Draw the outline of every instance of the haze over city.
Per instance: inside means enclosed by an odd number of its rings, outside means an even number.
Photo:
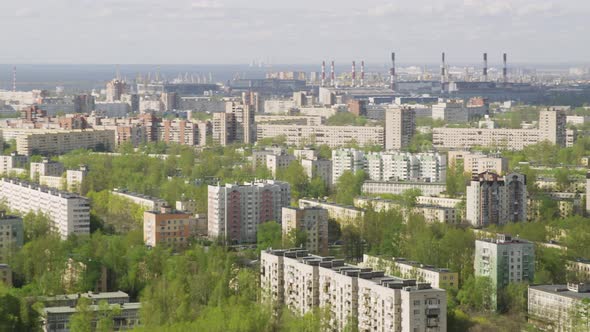
[[[102,0],[25,0],[21,1],[2,1],[0,8],[3,50],[0,56],[0,63],[125,64],[244,64],[254,60],[277,64],[317,63],[319,59],[362,59],[372,63],[387,63],[384,50],[397,49],[400,64],[424,64],[437,63],[439,53],[445,50],[453,63],[475,63],[481,52],[490,52],[490,62],[500,61],[501,52],[509,52],[513,63],[585,63],[590,56],[590,46],[586,41],[590,23],[587,18],[590,13],[590,2],[582,0],[495,0],[392,1],[380,0],[352,1],[348,0],[296,1],[259,0],[253,1],[231,0]]]

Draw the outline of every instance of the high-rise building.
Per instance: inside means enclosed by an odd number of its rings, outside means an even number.
[[[41,211],[47,215],[52,222],[52,227],[64,240],[69,235],[74,234],[81,235],[90,233],[90,207],[88,199],[75,194],[56,190],[30,183],[14,179],[4,178],[0,180],[0,200],[4,200],[7,205],[10,209],[24,213]]]
[[[359,150],[353,149],[338,149],[332,151],[332,178],[333,184],[337,183],[341,175],[346,171],[350,171],[354,173],[365,169],[365,157],[363,152]]]
[[[445,290],[431,287],[429,283],[418,283],[414,280],[388,276],[380,271],[345,264],[343,260],[312,255],[305,250],[268,250],[261,253],[260,275],[263,300],[283,304],[289,309],[299,315],[303,315],[317,308],[322,308],[329,311],[331,329],[342,332],[347,326],[363,331],[395,332],[410,331],[430,331],[443,332],[447,331],[446,314],[447,307]]]
[[[328,254],[328,211],[322,208],[316,207],[307,207],[303,208],[289,207],[283,207],[282,212],[282,227],[283,239],[288,236],[292,236],[292,231],[303,232],[306,240],[305,248],[311,252],[326,255]]]
[[[240,104],[235,102],[226,102],[226,111],[223,113],[215,113],[213,117],[213,140],[223,146],[234,143],[240,143],[251,144],[256,141],[255,112],[253,106]]]
[[[503,177],[491,172],[484,172],[475,177],[467,187],[466,214],[466,220],[476,227],[485,227],[492,224],[501,225],[511,222],[527,221],[527,199],[526,179],[525,175],[516,173],[509,174]]]
[[[24,231],[22,218],[15,216],[7,215],[5,211],[0,211],[0,263],[7,262],[9,257],[19,249],[23,245]]]
[[[533,282],[534,278],[535,262],[534,243],[528,241],[512,237],[505,234],[498,234],[496,239],[488,239],[476,240],[474,268],[476,277],[489,277],[495,292],[492,296],[494,303],[497,304],[497,292],[504,288],[510,283]]]
[[[278,181],[269,180],[261,182],[245,183],[243,185],[231,184],[212,186],[208,186],[208,235],[213,238],[218,238],[230,243],[251,243],[256,242],[257,229],[259,224],[269,221],[281,222],[282,216],[282,207],[290,206],[290,187],[288,183]]]
[[[115,79],[107,83],[106,88],[106,98],[108,102],[120,101],[121,100],[121,96],[127,92],[127,85],[125,81],[117,79]]]
[[[408,147],[415,132],[415,109],[407,107],[392,106],[385,110],[385,150],[400,150]]]
[[[539,122],[540,142],[545,140],[562,147],[566,147],[567,116],[566,111],[559,109],[555,109],[551,110],[547,109],[547,110],[540,111],[539,118]]]

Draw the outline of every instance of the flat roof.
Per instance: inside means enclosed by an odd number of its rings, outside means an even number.
[[[568,297],[574,299],[590,299],[590,292],[581,293],[568,290],[567,285],[559,284],[553,285],[539,285],[529,286],[530,290],[531,289],[537,290],[561,296]]]
[[[103,299],[120,298],[124,297],[128,298],[129,296],[128,294],[122,291],[118,291],[114,292],[105,292],[97,293],[89,292],[77,294],[65,294],[57,295],[49,297],[41,297],[40,299],[45,302],[64,300],[74,300],[80,298],[78,297],[83,297],[91,299]]]
[[[60,307],[52,307],[44,308],[43,310],[45,314],[63,314],[70,313],[72,314],[76,312],[76,308],[68,306],[62,306]],[[141,303],[137,302],[132,303],[114,304],[110,304],[111,308],[117,306],[124,310],[139,310],[141,307]],[[95,311],[99,310],[99,305],[90,305],[89,308],[91,311]]]

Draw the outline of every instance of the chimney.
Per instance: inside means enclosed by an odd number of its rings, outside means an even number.
[[[360,84],[362,88],[364,86],[364,82],[365,70],[364,59],[362,62],[361,60],[361,71]]]
[[[444,93],[444,86],[446,75],[446,67],[445,56],[445,52],[442,52],[442,56],[441,71],[441,79],[440,77],[441,83],[441,93]]]
[[[325,86],[326,73],[325,62],[326,61],[322,61],[322,65],[321,70],[322,70],[321,77],[321,86]]]
[[[352,87],[356,86],[356,65],[355,61],[352,61],[352,71],[351,73],[352,79],[351,85]]]
[[[483,53],[483,59],[484,63],[483,72],[483,78],[486,83],[488,80],[488,66],[487,53]]]
[[[334,87],[335,85],[335,67],[333,59],[331,62],[331,86]]]
[[[390,88],[391,90],[395,90],[395,74],[396,76],[395,69],[395,52],[392,52],[391,54],[392,66],[390,72]]]
[[[507,81],[507,54],[505,53],[503,53],[503,81],[506,85]]]

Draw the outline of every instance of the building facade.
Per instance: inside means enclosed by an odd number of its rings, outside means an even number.
[[[264,182],[244,183],[243,185],[231,184],[212,186],[208,186],[208,233],[209,237],[221,239],[229,243],[256,243],[256,236],[259,224],[270,221],[280,222],[282,218],[282,208],[290,205],[290,188],[289,183],[269,180]]]
[[[8,258],[14,254],[23,244],[24,234],[23,221],[20,217],[8,215],[5,211],[0,211],[0,263],[8,262]]]
[[[293,235],[293,231],[303,232],[306,240],[305,247],[310,252],[324,255],[328,255],[328,211],[322,208],[316,207],[297,208],[293,207],[282,207],[282,228],[283,238]]]
[[[539,285],[529,286],[528,291],[528,315],[529,321],[541,329],[545,331],[567,332],[572,331],[587,331],[588,327],[588,323],[584,317],[587,306],[583,301],[590,301],[590,284],[586,283],[579,284],[555,285]]]
[[[385,110],[385,150],[399,150],[408,147],[415,132],[415,111],[413,108],[405,107],[393,106]]]
[[[189,243],[190,238],[196,233],[196,219],[190,214],[178,211],[174,211],[170,208],[166,207],[162,207],[159,211],[144,211],[143,226],[144,243],[148,246],[154,247],[158,245],[163,245],[173,247],[186,247]]]
[[[56,190],[44,187],[14,179],[4,178],[0,180],[0,200],[4,200],[10,209],[24,213],[40,211],[48,216],[52,222],[52,227],[63,239],[72,234],[82,235],[90,233],[90,204],[88,199],[72,193]]]

